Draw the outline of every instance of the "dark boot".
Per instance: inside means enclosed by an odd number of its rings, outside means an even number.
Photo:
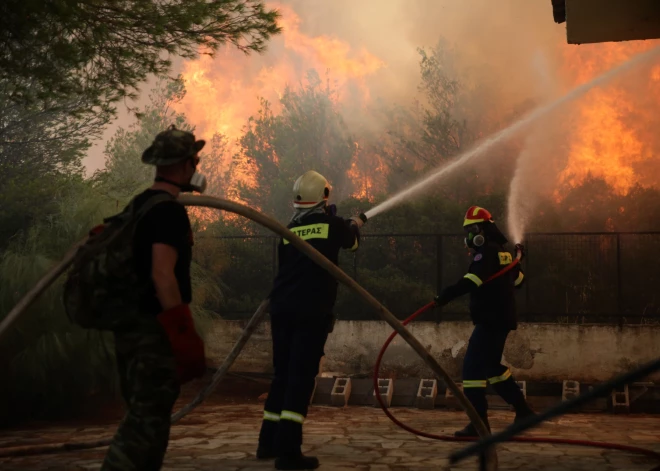
[[[302,454],[296,457],[278,457],[275,461],[275,469],[280,470],[308,470],[315,469],[319,467],[319,462],[318,458],[310,456],[304,456]]]
[[[259,445],[256,452],[256,458],[259,460],[266,460],[273,459],[278,457],[278,454],[275,449],[263,447],[262,445]]]
[[[257,451],[256,452],[257,459],[262,460],[266,460],[275,458],[279,455],[276,450],[275,441],[278,425],[280,423],[270,420],[263,420],[260,432]]]
[[[476,438],[479,436],[476,429],[472,423],[470,423],[463,429],[455,432],[454,435],[455,437],[468,438]],[[490,426],[487,418],[482,418],[489,432],[490,432]]]

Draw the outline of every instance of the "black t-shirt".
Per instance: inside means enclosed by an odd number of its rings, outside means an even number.
[[[287,241],[281,240],[278,249],[279,267],[270,296],[270,310],[273,315],[280,313],[303,314],[311,316],[332,314],[337,294],[337,282],[333,276],[294,247]],[[340,248],[357,250],[359,241],[359,231],[357,227],[340,217],[317,213],[305,217],[300,224],[289,224],[288,228],[305,240],[337,266]]]
[[[176,249],[178,255],[175,267],[175,274],[183,303],[190,303],[192,299],[190,272],[193,239],[190,221],[185,207],[176,201],[172,200],[158,203],[147,212],[138,223],[136,227],[134,243],[134,255],[138,277],[149,287],[140,299],[140,309],[144,312],[156,315],[163,311],[162,307],[157,297],[152,278],[152,246],[157,243],[166,244]],[[135,197],[135,203],[138,208],[151,197],[163,191],[149,189]]]
[[[514,288],[521,283],[523,275],[519,265],[502,275],[486,283],[488,279],[513,262],[512,255],[501,246],[496,244],[489,244],[475,254],[465,277],[477,285],[477,289],[470,290],[470,311],[472,319],[475,324],[485,324],[490,326],[511,329],[517,329],[517,315],[514,294]]]

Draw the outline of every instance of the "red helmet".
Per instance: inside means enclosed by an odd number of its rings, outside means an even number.
[[[486,222],[494,222],[491,213],[485,209],[477,206],[471,206],[468,210],[465,216],[464,223],[464,227],[475,224]]]

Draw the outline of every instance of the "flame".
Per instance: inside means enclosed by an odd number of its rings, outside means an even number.
[[[231,47],[223,48],[214,59],[207,55],[184,63],[182,72],[187,92],[185,98],[176,105],[177,111],[184,113],[190,122],[196,126],[196,133],[208,137],[222,135],[229,144],[227,150],[221,155],[206,156],[206,169],[221,176],[231,169],[231,180],[223,180],[230,194],[238,182],[249,185],[255,183],[254,170],[248,162],[247,156],[241,155],[238,142],[250,117],[256,115],[261,106],[261,100],[267,100],[273,113],[277,114],[280,110],[279,100],[287,85],[296,88],[304,79],[308,70],[315,69],[321,76],[327,72],[337,91],[337,100],[369,102],[370,96],[369,89],[365,79],[384,67],[385,63],[365,49],[353,50],[349,44],[337,38],[328,36],[308,36],[301,31],[301,20],[291,8],[285,5],[269,4],[281,12],[280,24],[283,28],[282,35],[272,39],[266,54],[247,56]],[[234,191],[231,199],[237,199]]]
[[[371,150],[365,151],[365,146],[360,146],[360,142],[354,142],[355,148],[354,158],[352,162],[351,167],[346,173],[354,188],[351,196],[358,199],[366,200],[372,203],[375,201],[376,193],[377,189],[383,186],[385,177],[387,173],[387,167],[381,156],[377,153]]]
[[[654,66],[650,72],[644,69],[641,73],[649,75],[648,80],[637,81],[643,86],[630,86],[629,80],[594,89],[576,104],[577,110],[574,128],[569,132],[567,165],[559,174],[559,184],[555,196],[561,200],[562,189],[578,187],[587,177],[602,178],[617,194],[624,195],[636,184],[650,183],[651,179],[640,171],[640,166],[654,155],[654,139],[649,139],[650,129],[660,124],[655,116],[660,93],[660,66]],[[564,68],[562,72],[567,84],[572,88],[590,80],[637,54],[655,47],[659,41],[634,41],[628,42],[563,47]]]

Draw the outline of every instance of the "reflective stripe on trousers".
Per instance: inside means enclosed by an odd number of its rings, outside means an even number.
[[[463,384],[463,388],[486,388],[487,384],[487,380],[464,380],[462,384]]]
[[[287,420],[302,424],[304,421],[305,417],[301,414],[292,411],[284,410],[283,410],[280,416],[280,420]]]
[[[264,413],[263,420],[267,420],[275,422],[279,422],[280,420],[280,415],[276,413],[271,412],[264,410]]]
[[[507,368],[507,369],[502,375],[494,377],[489,378],[488,381],[490,384],[494,384],[505,381],[511,377],[511,373],[510,369]]]

